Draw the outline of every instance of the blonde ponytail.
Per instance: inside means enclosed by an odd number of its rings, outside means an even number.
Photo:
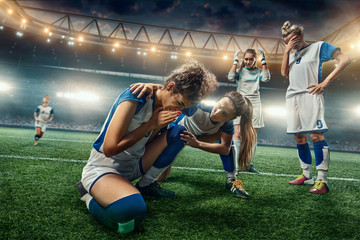
[[[303,33],[303,27],[299,25],[292,25],[289,21],[285,21],[281,29],[282,35],[283,39],[284,38],[293,32],[294,32],[300,35]]]
[[[241,170],[246,170],[249,168],[252,157],[254,152],[253,151],[256,141],[256,132],[254,128],[252,123],[253,111],[253,107],[251,102],[248,98],[244,97],[247,103],[248,108],[246,112],[245,113],[241,115],[240,125],[241,133],[241,140],[242,138],[241,144],[239,162],[239,166]]]

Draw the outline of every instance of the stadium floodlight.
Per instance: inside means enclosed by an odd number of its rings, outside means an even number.
[[[114,52],[117,50],[114,48],[113,47],[111,51]]]
[[[17,33],[16,31],[16,35],[19,37],[22,37],[23,35],[23,33],[18,31]]]
[[[215,106],[215,105],[217,101],[213,100],[202,100],[201,103],[207,106]]]
[[[44,30],[45,33],[48,33],[50,31],[48,27],[45,27]]]
[[[10,85],[9,85],[5,83],[1,83],[0,81],[0,91],[8,91],[10,89]]]
[[[83,36],[79,36],[78,39],[78,41],[83,42],[84,41],[84,37]]]
[[[267,107],[266,109],[265,107],[265,112],[272,116],[277,117],[285,117],[286,115],[286,109],[283,107]]]
[[[223,57],[224,60],[227,60],[228,58],[227,54],[226,56],[225,54]]]
[[[192,54],[192,53],[188,51],[187,53],[186,51],[186,56],[190,57]]]
[[[49,38],[45,41],[48,43],[52,42],[51,41],[51,39]]]
[[[26,20],[25,18],[20,21],[24,24],[28,23],[27,22],[27,18]]]
[[[3,30],[4,28],[4,26],[0,26],[0,30]]]
[[[13,12],[13,10],[12,9],[8,9],[7,12],[7,13],[11,15]]]
[[[113,46],[117,48],[121,45],[117,42],[116,43],[115,42]]]
[[[154,48],[153,46],[151,49],[152,52],[155,52],[156,50],[155,46]]]
[[[352,48],[355,48],[355,46],[356,45],[352,44],[351,43],[350,48],[354,49]]]

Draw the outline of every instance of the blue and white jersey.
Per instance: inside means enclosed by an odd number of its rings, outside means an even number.
[[[213,107],[207,107],[202,104],[198,104],[183,110],[181,114],[176,121],[170,124],[170,127],[179,124],[185,126],[190,132],[196,136],[205,135],[215,134],[219,130],[226,133],[234,135],[234,126],[232,121],[220,122],[214,122],[210,119],[210,115]]]
[[[128,88],[116,99],[109,113],[100,133],[100,134],[92,146],[99,152],[103,153],[103,147],[104,139],[110,123],[112,119],[119,104],[125,101],[134,101],[138,103],[137,108],[130,124],[127,130],[127,134],[131,132],[139,127],[146,122],[148,122],[152,116],[154,108],[154,100],[155,94],[153,94],[152,98],[146,101],[146,94],[139,100],[135,94],[134,96]],[[143,155],[145,151],[145,146],[152,132],[151,130],[146,136],[141,139],[135,144],[129,148],[122,152],[110,158],[117,160],[139,160]]]
[[[46,120],[50,118],[51,114],[54,114],[54,112],[53,108],[49,106],[45,107],[41,105],[40,105],[35,109],[34,113],[35,111],[37,114],[37,116],[38,120],[42,122],[46,122]]]
[[[318,84],[322,81],[321,77],[322,71],[322,65],[323,63],[333,59],[332,56],[335,50],[339,50],[339,48],[333,46],[325,42],[320,41],[315,43],[308,45],[294,53],[290,54],[289,59],[289,86],[287,90],[286,97],[290,97],[296,94],[308,92],[312,89],[307,89],[308,86]]]
[[[270,74],[269,70],[264,70],[257,68],[251,69],[243,67],[236,70],[236,73],[232,72],[229,72],[228,79],[228,80],[232,82],[236,80],[237,86],[237,91],[241,93],[243,96],[260,98],[258,97],[260,97],[259,87],[260,89],[260,81],[264,82],[268,82],[270,79]]]

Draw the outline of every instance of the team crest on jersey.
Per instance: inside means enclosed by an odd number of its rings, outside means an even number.
[[[296,64],[299,64],[301,62],[301,58],[299,58],[296,60]]]
[[[321,120],[317,120],[317,126],[318,128],[322,128],[323,126],[322,121]]]

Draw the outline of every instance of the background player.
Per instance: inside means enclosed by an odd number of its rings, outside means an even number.
[[[320,194],[328,192],[327,177],[327,173],[329,165],[330,157],[329,147],[322,133],[328,130],[324,117],[324,102],[323,91],[351,62],[350,58],[342,53],[340,49],[329,44],[321,41],[311,44],[304,41],[303,27],[296,25],[291,25],[289,21],[286,21],[281,28],[283,38],[286,45],[281,68],[281,74],[289,78],[289,85],[286,95],[287,125],[287,134],[294,134],[297,145],[299,159],[303,173],[295,180],[288,183],[298,185],[306,183],[312,184],[310,180],[312,179],[311,167],[312,159],[311,154],[307,140],[307,132],[314,143],[314,151],[316,164],[316,168],[318,173],[315,185],[308,191]],[[322,81],[322,63],[333,59],[337,59],[338,63],[337,67]]]
[[[48,105],[50,101],[50,97],[48,96],[44,96],[42,104],[37,107],[34,112],[35,124],[36,132],[35,137],[35,141],[34,145],[38,145],[38,140],[43,136],[48,124],[53,118],[54,111],[53,108]]]
[[[243,59],[239,64],[238,55],[240,50],[236,51],[234,55],[234,62],[232,66],[228,75],[228,80],[233,82],[236,81],[237,85],[237,91],[247,98],[252,102],[253,108],[253,125],[257,134],[259,128],[264,127],[264,122],[262,112],[262,104],[261,104],[259,88],[260,86],[260,81],[264,82],[268,82],[270,79],[270,75],[265,58],[265,54],[263,50],[259,48],[261,59],[262,68],[260,69],[256,67],[256,63],[257,55],[255,49],[248,49],[244,52]],[[234,142],[235,149],[239,154],[241,144],[241,139],[240,116],[234,120],[234,125],[235,133],[233,138]],[[259,173],[255,168],[253,163],[257,144],[257,141],[254,147],[254,152],[248,172]],[[237,69],[238,64],[241,67]],[[239,157],[238,153],[235,157]]]

